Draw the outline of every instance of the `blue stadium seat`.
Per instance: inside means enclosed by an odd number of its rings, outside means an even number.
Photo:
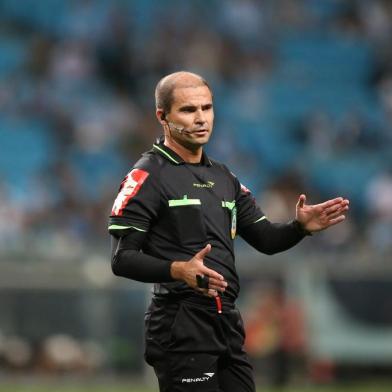
[[[349,83],[350,82],[361,82],[367,78],[372,68],[372,53],[370,47],[363,41],[345,38],[340,35],[333,36],[332,34],[326,35],[319,32],[309,33],[305,35],[295,34],[282,38],[278,46],[278,54],[283,71],[289,67],[295,70],[295,65],[297,74],[312,80]]]
[[[19,196],[23,195],[28,199],[28,193],[29,185],[34,178],[45,173],[52,161],[55,153],[53,141],[50,134],[49,129],[45,123],[35,119],[15,119],[0,117],[0,177],[6,180],[11,187]]]
[[[92,200],[99,200],[107,190],[109,185],[111,187],[119,185],[118,173],[123,173],[125,177],[126,172],[129,168],[125,162],[114,149],[110,149],[93,152],[88,152],[75,148],[69,155],[68,160],[73,168],[81,185],[84,196]]]
[[[0,35],[0,78],[5,78],[20,70],[26,61],[28,53],[28,41],[19,39]]]
[[[313,154],[307,160],[312,163],[306,169],[310,176],[311,183],[323,194],[331,197],[337,194],[350,198],[352,202],[353,212],[359,214],[366,210],[366,190],[370,180],[376,175],[383,166],[383,162],[376,155],[366,152],[357,151],[353,153],[343,153],[332,156],[324,157],[320,154]]]

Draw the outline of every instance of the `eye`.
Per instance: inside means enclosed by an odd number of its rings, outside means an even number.
[[[180,112],[191,113],[196,111],[196,108],[192,106],[187,106],[182,108],[181,107]]]

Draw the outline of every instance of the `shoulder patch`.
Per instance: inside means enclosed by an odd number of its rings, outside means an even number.
[[[240,182],[241,187],[241,191],[247,194],[250,194],[251,192],[246,186],[241,183]]]
[[[121,184],[120,190],[114,203],[112,211],[112,215],[117,216],[121,216],[125,207],[131,198],[135,196],[149,175],[149,172],[139,169],[133,169],[125,178]]]

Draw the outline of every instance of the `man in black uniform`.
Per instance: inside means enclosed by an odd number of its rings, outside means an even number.
[[[311,232],[322,230],[344,220],[344,213],[348,208],[348,199],[338,198],[316,205],[307,205],[305,195],[300,195],[296,208],[296,219],[286,224],[271,223],[257,205],[250,191],[222,164],[212,160],[203,152],[203,146],[210,139],[214,118],[212,92],[206,81],[199,76],[188,72],[178,72],[161,79],[156,88],[156,115],[163,128],[164,136],[145,153],[122,182],[109,222],[109,230],[112,236],[112,270],[117,275],[144,282],[154,283],[154,296],[145,317],[146,329],[146,361],[153,366],[159,381],[160,391],[206,391],[255,392],[251,365],[243,348],[245,336],[241,317],[234,304],[239,292],[239,279],[236,271],[233,242],[237,233],[260,252],[271,254],[289,249]]]

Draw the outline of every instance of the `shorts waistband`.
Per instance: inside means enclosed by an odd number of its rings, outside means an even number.
[[[217,308],[217,302],[215,298],[205,296],[185,295],[168,294],[160,295],[154,294],[153,299],[161,300],[165,301],[178,303],[182,302],[200,306],[207,309],[216,310]],[[222,310],[231,310],[235,308],[235,303],[228,299],[223,296],[219,296]]]

